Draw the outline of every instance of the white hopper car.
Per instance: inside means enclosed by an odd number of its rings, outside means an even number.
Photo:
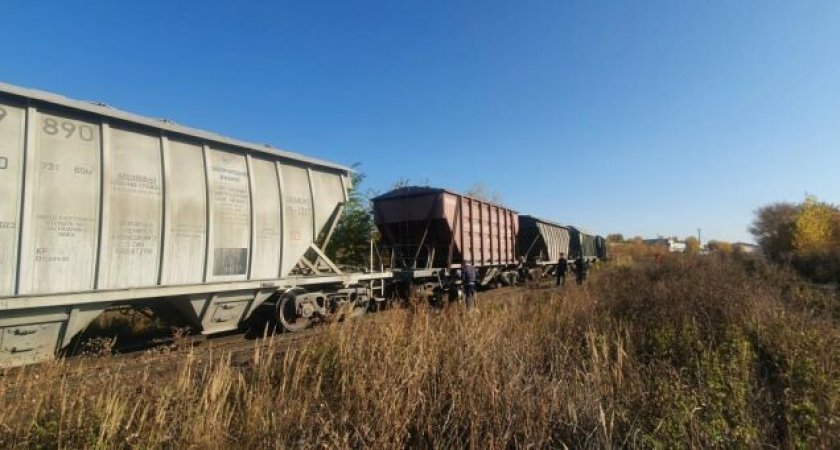
[[[322,253],[342,211],[350,181],[350,169],[339,165],[119,111],[111,108],[0,83],[0,366],[18,365],[50,358],[105,309],[122,304],[167,304],[179,310],[206,334],[236,329],[260,304],[270,299],[278,303],[279,320],[289,329],[303,328],[312,320],[341,312],[363,313],[371,299],[370,281],[389,277],[384,273],[344,273]]]

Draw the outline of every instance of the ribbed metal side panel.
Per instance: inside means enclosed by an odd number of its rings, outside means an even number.
[[[91,290],[94,286],[100,220],[101,148],[101,124],[92,118],[69,111],[30,108],[26,154],[26,187],[25,191],[18,294],[43,294]]]
[[[0,229],[0,298],[104,290],[280,278],[291,273],[302,256],[329,223],[333,223],[340,204],[346,200],[346,170],[308,158],[290,159],[291,154],[277,153],[204,140],[204,134],[186,135],[168,129],[192,133],[189,129],[150,126],[150,122],[122,114],[99,115],[70,101],[50,102],[47,95],[29,98],[0,84]]]
[[[516,232],[518,224],[517,214],[504,207],[441,189],[428,188],[412,189],[403,195],[397,190],[374,199],[375,218],[384,238],[390,245],[411,248],[422,244],[433,247],[436,252],[435,260],[438,265],[469,263],[478,266],[488,266],[512,264],[516,262]],[[417,253],[422,255],[422,249]]]
[[[567,258],[569,255],[569,241],[570,237],[568,229],[545,223],[537,223],[537,227],[544,243],[544,253],[545,261],[555,262],[559,260],[560,254],[563,253]]]

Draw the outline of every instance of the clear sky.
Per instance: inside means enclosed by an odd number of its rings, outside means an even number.
[[[367,187],[383,191],[402,178],[463,191],[478,181],[501,193],[505,203],[518,211],[578,225],[599,233],[621,232],[628,236],[689,235],[702,227],[704,239],[748,240],[747,227],[756,208],[769,202],[802,199],[807,191],[829,202],[840,202],[840,1],[456,1],[100,1],[56,1],[6,0],[0,10],[0,81],[103,102],[119,108],[347,164],[361,163]]]

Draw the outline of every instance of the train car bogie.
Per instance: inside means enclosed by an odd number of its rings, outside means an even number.
[[[318,323],[330,322],[355,318],[365,315],[374,303],[370,289],[362,285],[330,290],[307,291],[301,288],[290,289],[279,295],[276,300],[275,311],[275,317],[279,326],[286,331],[295,332],[304,330]]]

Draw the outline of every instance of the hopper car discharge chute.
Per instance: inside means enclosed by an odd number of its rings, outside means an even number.
[[[119,111],[111,108],[0,83],[0,326],[0,366],[18,365],[50,358],[105,309],[121,305],[161,306],[181,313],[206,334],[236,329],[261,303],[276,303],[276,317],[287,329],[301,329],[318,320],[363,313],[373,298],[372,285],[390,276],[386,273],[345,273],[323,253],[346,202],[351,170],[339,165]]]

